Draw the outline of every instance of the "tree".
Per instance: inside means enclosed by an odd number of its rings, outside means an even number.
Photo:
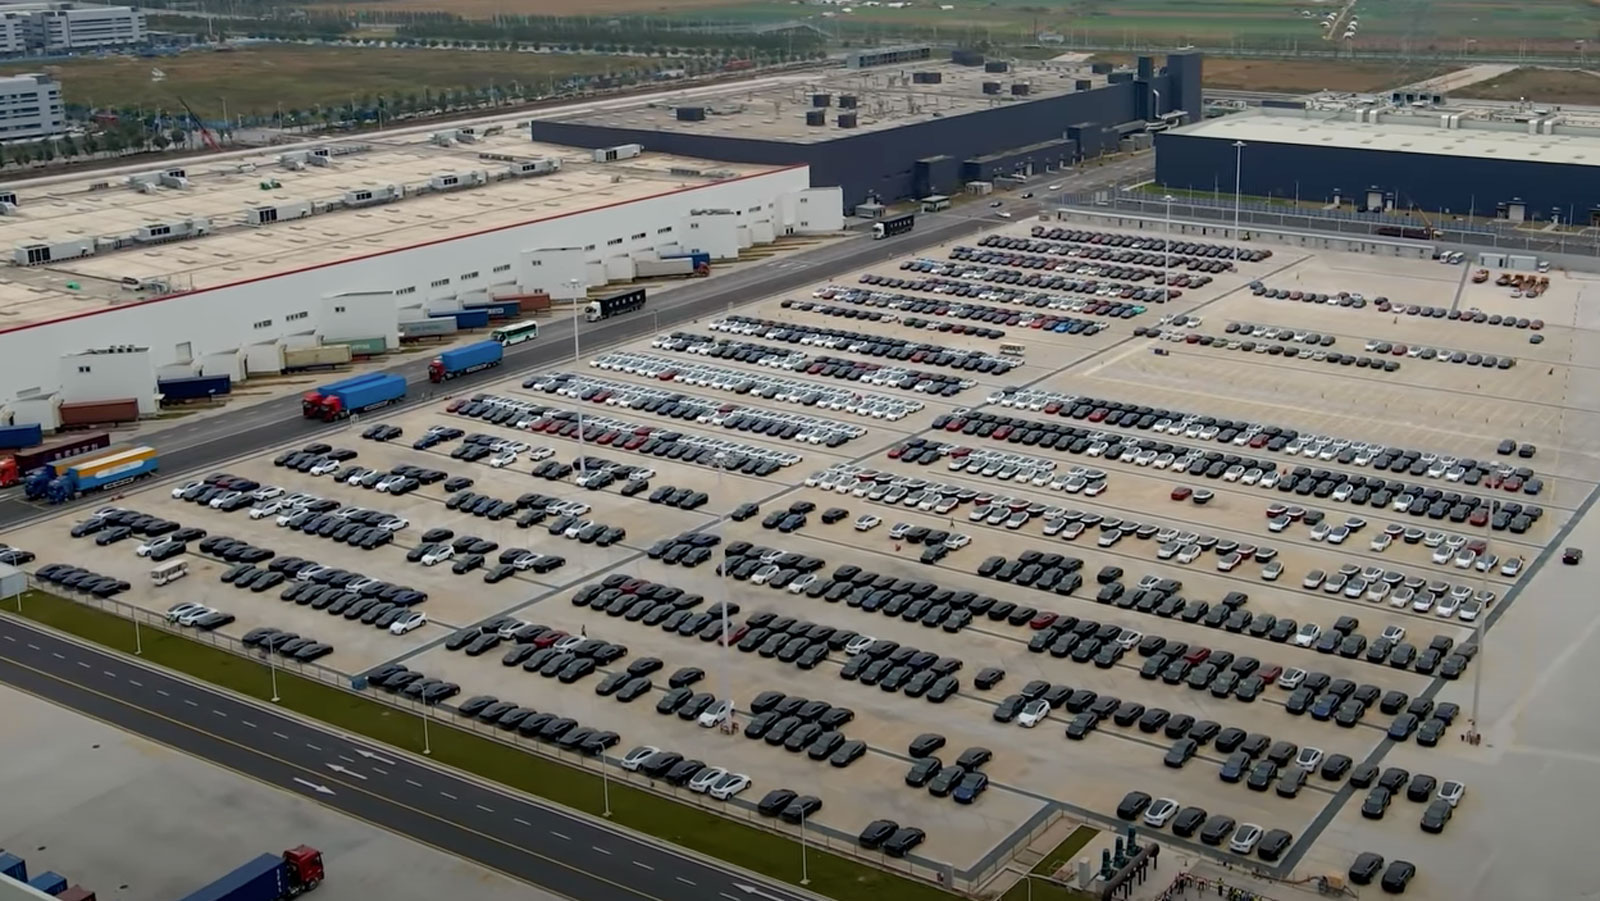
[[[150,138],[149,143],[154,145],[158,151],[164,151],[169,146],[169,142],[165,134],[158,131],[153,134]]]
[[[171,144],[178,146],[187,147],[190,140],[190,134],[187,128],[181,127],[173,127],[168,136]],[[194,124],[198,128],[198,121]]]

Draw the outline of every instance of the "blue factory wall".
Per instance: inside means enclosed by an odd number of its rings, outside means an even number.
[[[1177,109],[1186,96],[1195,101],[1190,121],[1199,121],[1199,55],[1185,53],[1168,58],[1181,60],[1177,85],[1171,73],[1153,75],[1148,83],[1131,81],[1086,91],[1007,104],[996,108],[853,135],[836,127],[833,115],[823,127],[835,139],[806,144],[692,133],[662,133],[647,129],[608,127],[575,122],[533,120],[530,135],[536,141],[593,148],[636,142],[650,150],[708,159],[774,165],[809,164],[813,186],[841,185],[847,210],[871,195],[890,201],[919,195],[916,161],[939,155],[960,161],[1066,137],[1069,128],[1091,122],[1106,129],[1139,118],[1135,110],[1154,105],[1154,92],[1160,92],[1159,111]],[[1116,145],[1078,140],[1079,153],[1088,157]],[[928,173],[924,166],[924,189]]]
[[[1246,196],[1298,197],[1328,202],[1337,190],[1346,203],[1363,204],[1368,191],[1382,191],[1399,210],[1415,207],[1431,213],[1493,215],[1498,205],[1513,201],[1525,203],[1528,218],[1549,220],[1557,209],[1561,219],[1589,223],[1591,210],[1600,210],[1600,167],[1554,163],[1283,144],[1256,141],[1243,148],[1241,190]],[[1166,187],[1233,194],[1237,153],[1229,140],[1170,132],[1156,134],[1156,182]]]

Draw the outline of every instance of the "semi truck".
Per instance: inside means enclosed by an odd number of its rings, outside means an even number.
[[[371,373],[322,386],[304,395],[302,399],[303,417],[330,422],[395,403],[406,396],[407,382],[402,376],[382,373]]]
[[[110,446],[110,436],[106,433],[92,433],[63,438],[35,447],[0,456],[0,487],[9,487],[21,483],[28,474],[43,466],[104,449]]]
[[[428,374],[431,382],[438,383],[474,372],[499,366],[503,360],[504,348],[498,341],[489,340],[441,352],[428,366]]]
[[[913,228],[916,214],[908,213],[902,215],[885,219],[874,223],[872,227],[874,239],[882,239],[910,232]]]
[[[326,876],[322,853],[312,847],[301,845],[278,854],[263,854],[183,897],[180,901],[286,901],[318,887]]]
[[[42,499],[54,504],[62,503],[92,492],[114,489],[155,474],[159,468],[159,457],[155,449],[148,446],[137,446],[60,461],[32,470],[25,484],[26,496],[31,499]]]
[[[635,278],[651,278],[677,276],[692,277],[702,277],[710,275],[710,254],[705,252],[661,256],[657,259],[643,259],[635,261]]]
[[[646,290],[641,288],[591,301],[585,309],[585,319],[591,323],[642,309],[646,302]]]

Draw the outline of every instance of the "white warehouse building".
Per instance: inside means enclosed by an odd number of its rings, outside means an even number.
[[[810,186],[808,168],[731,164],[649,153],[597,163],[588,151],[533,144],[519,135],[489,133],[369,145],[335,144],[266,156],[235,154],[188,163],[188,168],[108,176],[104,173],[0,188],[0,241],[13,245],[10,272],[0,282],[0,423],[40,422],[49,429],[51,405],[86,400],[90,387],[64,384],[62,359],[108,347],[148,348],[149,369],[161,378],[276,372],[282,350],[342,341],[398,348],[402,324],[444,315],[491,296],[544,293],[558,300],[633,278],[635,261],[694,251],[722,261],[788,234],[833,234],[843,227],[840,190]],[[122,397],[152,395],[153,386],[128,386]]]

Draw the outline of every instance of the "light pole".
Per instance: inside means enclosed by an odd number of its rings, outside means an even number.
[[[280,703],[280,698],[277,684],[275,663],[270,652],[266,655],[269,666],[269,670],[271,681],[271,702],[276,703]]]
[[[1246,145],[1243,141],[1235,141],[1232,146],[1236,149],[1236,170],[1234,224],[1234,260],[1236,268],[1238,262],[1240,249],[1239,245],[1240,239],[1240,220],[1242,165],[1242,151]]]
[[[807,853],[807,845],[805,831],[805,814],[802,808],[800,819],[799,827],[801,851],[801,858],[802,872],[799,884],[803,886],[809,884]]]
[[[419,710],[422,720],[424,744],[423,755],[431,755],[431,743],[429,733],[429,720],[431,716],[426,706],[421,706]]]
[[[136,614],[133,620],[136,646],[135,653],[136,656],[142,656],[142,639],[139,621]],[[276,696],[276,691],[273,692]]]
[[[599,756],[601,761],[603,797],[603,816],[607,818],[613,817],[609,802],[609,790],[608,767],[606,755],[602,752]]]
[[[1164,257],[1163,272],[1163,300],[1170,299],[1170,262],[1171,254],[1170,235],[1171,229],[1173,196],[1169,193],[1164,195],[1165,209]]]
[[[575,376],[579,371],[581,358],[579,332],[580,328],[580,311],[582,307],[578,294],[582,286],[582,281],[576,277],[567,281],[573,292],[573,317],[572,324],[574,355],[573,362]],[[577,408],[577,439],[579,446],[577,470],[580,478],[585,475],[584,454],[584,434],[582,403],[581,398]]]

